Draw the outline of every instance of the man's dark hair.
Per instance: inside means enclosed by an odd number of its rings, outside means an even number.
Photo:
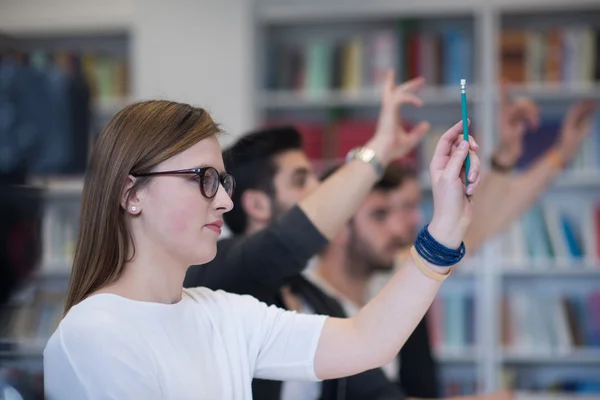
[[[418,177],[417,173],[414,169],[403,164],[395,163],[391,163],[386,169],[383,176],[373,187],[374,190],[379,190],[384,192],[396,189],[400,187],[409,179],[413,179]],[[335,165],[329,169],[322,175],[321,180],[323,181],[327,179],[341,167],[341,165]]]
[[[235,206],[230,212],[224,214],[224,220],[230,230],[235,234],[243,234],[247,227],[248,220],[247,215],[241,204],[241,199],[244,192],[250,189],[261,190],[271,197],[275,197],[274,177],[277,172],[277,167],[274,162],[275,157],[287,151],[294,150],[302,150],[302,138],[300,132],[292,126],[278,126],[257,130],[245,135],[232,146],[223,152],[223,158],[226,170],[235,177],[236,185],[232,200]]]

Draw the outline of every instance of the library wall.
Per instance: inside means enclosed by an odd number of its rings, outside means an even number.
[[[48,71],[73,67],[71,55],[77,53],[88,90],[85,156],[97,134],[116,111],[134,100],[155,98],[182,101],[207,108],[228,133],[220,139],[225,146],[253,127],[293,123],[303,135],[305,150],[319,172],[332,163],[340,163],[351,148],[365,142],[375,129],[382,72],[389,67],[396,68],[399,81],[423,75],[428,84],[421,94],[426,106],[403,108],[406,127],[427,119],[433,128],[418,148],[402,160],[420,171],[424,221],[432,215],[432,198],[427,166],[440,135],[460,118],[459,79],[467,78],[472,132],[488,153],[498,139],[498,132],[478,120],[481,109],[490,105],[497,115],[498,82],[484,82],[482,59],[497,59],[497,73],[511,82],[510,96],[531,96],[542,109],[541,127],[525,134],[524,151],[515,175],[524,171],[557,141],[566,111],[581,98],[600,99],[600,8],[598,1],[516,0],[420,0],[328,1],[308,0],[208,0],[44,1],[0,0],[0,31]],[[589,393],[600,396],[600,121],[598,115],[578,154],[539,201],[446,280],[427,317],[432,349],[440,374],[440,392],[448,396],[471,395],[501,388],[547,398]],[[0,312],[0,369],[34,371],[18,377],[39,386],[41,352],[47,339],[60,320],[76,241],[84,164],[79,159],[74,168],[37,161],[34,183],[46,189],[43,212],[35,216],[40,224],[40,264],[30,285],[17,293]],[[490,33],[496,40],[494,46],[480,46],[480,39]],[[490,347],[481,332],[497,331]],[[389,277],[380,275],[373,286],[379,288]],[[497,23],[492,27],[482,25],[483,20]]]

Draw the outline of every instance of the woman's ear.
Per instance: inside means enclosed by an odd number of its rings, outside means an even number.
[[[139,196],[138,190],[133,190],[134,185],[137,179],[131,175],[128,175],[125,184],[121,199],[121,206],[124,210],[130,214],[135,215],[140,214],[142,207],[141,202]]]
[[[271,200],[267,194],[262,191],[249,189],[251,190],[245,190],[241,197],[241,204],[244,210],[250,219],[263,223],[268,223],[271,219]]]

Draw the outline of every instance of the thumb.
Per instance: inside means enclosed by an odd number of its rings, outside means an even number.
[[[469,150],[469,146],[468,142],[463,140],[458,147],[454,152],[444,170],[444,174],[448,178],[452,180],[459,178],[463,165]]]
[[[416,135],[414,136],[419,136],[420,138],[426,134],[427,134],[430,129],[430,124],[427,122],[421,122],[415,126],[410,130],[409,135],[411,136]]]
[[[429,123],[421,123],[412,130],[410,132],[402,141],[402,153],[406,154],[413,150],[421,141],[428,131],[429,127]]]

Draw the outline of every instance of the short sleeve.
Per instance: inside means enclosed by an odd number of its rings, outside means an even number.
[[[230,295],[230,299],[234,308],[243,324],[243,328],[246,333],[250,359],[255,360],[254,377],[263,379],[280,380],[301,380],[318,381],[314,368],[315,355],[323,327],[328,316],[302,314],[267,305],[249,296]]]
[[[94,321],[72,321],[56,331],[48,343],[44,351],[44,382],[46,398],[50,400],[75,399],[126,399],[133,398],[156,399],[160,398],[160,387],[153,371],[153,362],[149,354],[145,353],[139,346],[132,345],[131,341],[135,339],[134,335],[128,335],[124,329],[111,329],[115,322],[108,318],[97,317]]]

